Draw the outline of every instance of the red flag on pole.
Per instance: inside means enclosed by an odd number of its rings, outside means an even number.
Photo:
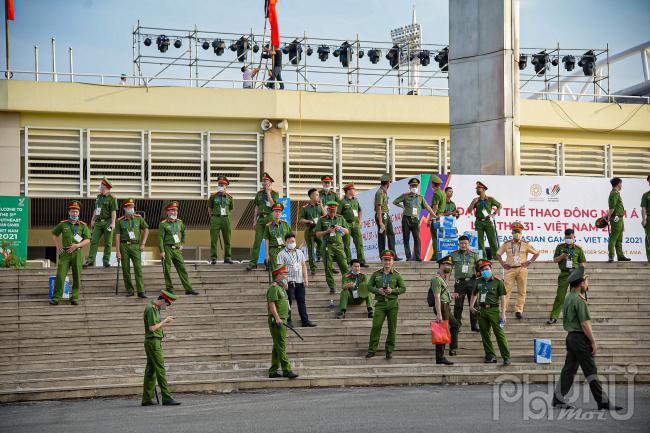
[[[15,20],[14,0],[5,0],[6,5],[6,20]]]
[[[267,13],[269,21],[271,28],[271,46],[278,48],[280,47],[280,38],[278,22],[278,18],[276,10],[276,4],[278,0],[270,0],[268,4],[268,9]]]

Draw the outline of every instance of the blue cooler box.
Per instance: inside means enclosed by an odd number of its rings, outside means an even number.
[[[434,221],[434,228],[438,229],[443,228],[453,228],[455,224],[455,218],[452,216],[439,216],[441,217],[436,217]]]
[[[552,345],[550,339],[542,339],[534,338],[534,362],[541,364],[552,363]]]
[[[458,243],[458,239],[456,238],[445,238],[443,239],[439,238],[437,242],[437,246],[436,250],[439,251],[454,251],[459,249]]]
[[[453,227],[451,228],[439,228],[438,231],[438,238],[454,238],[458,237],[458,232],[457,228]]]
[[[69,299],[70,295],[70,288],[69,277],[66,276],[64,284],[62,299]],[[54,285],[56,280],[56,276],[53,276],[49,277],[49,299],[53,299],[54,295],[53,293],[54,289]]]
[[[439,260],[447,256],[451,255],[452,252],[456,250],[438,250],[437,255],[437,260]]]
[[[469,238],[469,246],[470,250],[475,249],[473,250],[478,249],[478,236],[476,231],[465,231],[463,234]]]

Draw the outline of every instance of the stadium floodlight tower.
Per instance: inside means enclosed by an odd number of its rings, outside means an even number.
[[[408,94],[417,94],[419,85],[419,69],[420,67],[418,55],[421,50],[421,31],[420,26],[416,21],[416,14],[414,5],[412,15],[412,24],[391,30],[391,39],[393,44],[401,47],[398,72],[398,85],[401,86],[401,80],[404,74],[408,74],[408,85],[409,87]],[[408,66],[404,72],[402,67],[404,65]]]

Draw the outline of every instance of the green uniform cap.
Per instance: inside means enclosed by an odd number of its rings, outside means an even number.
[[[386,173],[380,177],[380,181],[382,182],[391,181],[391,177],[389,173]]]
[[[70,201],[68,205],[68,209],[76,209],[80,210],[81,209],[81,205],[80,201],[74,200],[72,201]]]
[[[409,185],[418,185],[420,184],[420,180],[419,179],[414,177],[415,178],[411,178],[408,182]]]
[[[169,301],[170,303],[176,301],[176,296],[170,292],[166,290],[161,290],[160,295],[161,296]]]
[[[122,206],[124,207],[129,206],[134,206],[135,204],[135,199],[133,198],[128,198],[123,202]]]
[[[327,202],[326,205],[328,207],[332,206],[333,207],[338,207],[339,203],[333,200],[331,200]]]
[[[434,174],[431,178],[431,183],[434,184],[439,184],[439,185],[443,183],[439,176],[435,175]]]
[[[168,201],[165,206],[165,209],[168,210],[173,209],[177,209],[178,207],[178,201],[172,200],[173,201]]]
[[[443,257],[443,258],[438,260],[437,262],[439,265],[446,264],[453,265],[453,261],[452,257],[448,255],[448,256]]]
[[[103,177],[101,181],[101,183],[108,187],[108,188],[112,188],[112,184],[107,177]]]
[[[262,175],[261,180],[263,181],[268,179],[270,182],[274,182],[274,179],[266,172],[265,171]]]
[[[578,268],[573,271],[572,271],[567,280],[569,283],[573,283],[587,278],[588,276],[589,275],[585,274],[585,270],[584,266],[580,265],[579,264]]]
[[[333,182],[333,176],[327,175],[325,175],[321,177],[321,182]]]
[[[380,256],[381,259],[388,257],[393,258],[397,257],[396,253],[393,251],[389,249],[384,249],[386,250],[383,250]]]

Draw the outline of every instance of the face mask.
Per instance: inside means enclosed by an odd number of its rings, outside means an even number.
[[[221,186],[218,186],[216,189],[217,192],[221,192],[225,191],[225,187]]]
[[[323,190],[326,192],[329,192],[331,188],[330,186],[323,186]]]
[[[481,190],[478,190],[477,188],[476,193],[478,195],[482,194],[481,193]]]
[[[79,220],[79,216],[77,215],[78,216],[74,216],[70,215],[69,218],[69,219],[73,221],[77,221]]]
[[[452,271],[453,270],[449,267],[445,267],[443,271],[445,275],[446,274],[450,274]]]
[[[354,275],[358,275],[358,272],[357,272],[353,270],[351,270],[351,274]]]
[[[131,207],[125,209],[125,214],[129,215],[133,215],[135,211],[135,209]]]
[[[417,194],[419,190],[417,189],[419,188],[410,188],[410,192],[414,194]]]
[[[481,273],[482,277],[487,279],[491,277],[492,275],[492,271],[490,270],[482,270]]]
[[[281,285],[283,286],[287,286],[288,282],[289,281],[285,278],[281,280],[280,281]]]
[[[98,188],[98,191],[101,193],[103,193],[105,189],[105,186],[102,184],[100,184]]]
[[[287,243],[287,248],[291,250],[294,250],[296,247],[296,242],[289,242],[291,243]]]
[[[522,234],[520,233],[513,233],[513,239],[517,240],[521,239]]]
[[[167,305],[164,301],[163,303],[159,308],[160,311],[165,311],[167,309]]]
[[[174,213],[168,216],[169,219],[173,221],[177,219],[177,215],[178,214]]]
[[[567,245],[571,245],[575,243],[575,239],[571,238],[565,238],[565,242]]]

